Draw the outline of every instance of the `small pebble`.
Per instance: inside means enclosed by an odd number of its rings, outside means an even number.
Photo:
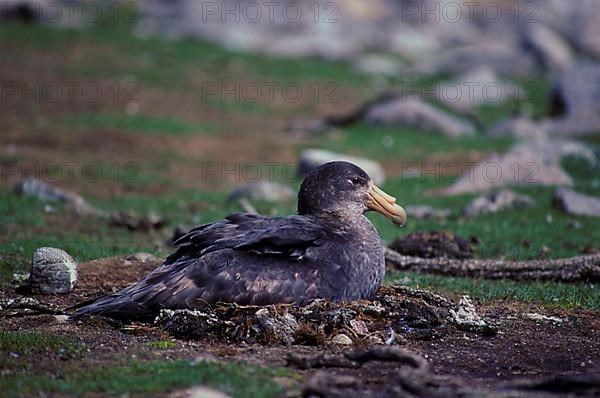
[[[339,334],[335,336],[334,336],[332,340],[333,343],[339,345],[351,345],[354,343],[353,342],[347,335],[343,334]]]

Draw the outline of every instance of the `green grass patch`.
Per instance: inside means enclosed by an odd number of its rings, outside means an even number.
[[[154,241],[165,238],[146,233],[133,233],[123,228],[111,226],[107,220],[87,219],[83,218],[72,223],[69,228],[49,226],[40,228],[33,228],[25,226],[14,231],[8,236],[4,234],[0,235],[0,286],[10,281],[14,272],[24,272],[30,269],[32,254],[40,247],[55,247],[64,250],[74,257],[76,261],[81,262],[139,252],[146,252],[158,255],[166,255],[167,253],[159,251]]]
[[[0,376],[0,389],[6,398],[40,395],[66,394],[75,396],[102,395],[119,396],[125,394],[139,394],[145,396],[152,396],[156,394],[194,386],[209,386],[220,390],[237,398],[252,397],[274,397],[282,392],[282,388],[273,383],[272,378],[279,376],[288,376],[292,374],[289,370],[270,369],[252,366],[244,363],[201,362],[193,363],[186,361],[133,362],[125,366],[97,368],[59,377],[41,376],[22,373],[14,376]]]
[[[590,195],[600,196],[600,165],[596,164],[592,164],[586,160],[578,157],[570,156],[563,159],[562,165],[568,173],[573,177],[575,185],[575,189],[580,192]],[[596,153],[600,155],[600,145],[594,145],[590,148],[596,149]],[[599,133],[596,137],[600,137]]]
[[[54,49],[65,48],[65,43],[69,41],[71,34],[68,30],[57,29],[46,26],[39,25],[35,27],[18,24],[2,24],[0,27],[0,41],[4,43],[17,43],[40,50],[47,49]]]
[[[49,246],[63,249],[80,262],[138,252],[147,252],[157,255],[169,254],[158,250],[154,242],[170,237],[170,228],[180,223],[191,224],[201,224],[218,219],[232,212],[241,211],[236,203],[225,205],[225,193],[194,191],[177,191],[172,194],[162,196],[124,195],[108,200],[99,200],[91,198],[90,202],[109,212],[124,210],[132,212],[142,217],[155,212],[166,218],[170,225],[161,233],[135,233],[123,228],[111,226],[108,219],[96,219],[78,218],[72,221],[69,228],[46,223],[42,202],[34,198],[21,197],[12,192],[0,192],[0,219],[3,224],[11,224],[11,234],[7,236],[5,231],[0,230],[0,283],[10,281],[14,272],[27,270],[30,266],[33,253],[37,248]],[[67,211],[60,204],[57,208],[59,214]],[[64,213],[63,217],[73,217]]]
[[[76,340],[70,337],[50,335],[50,334],[34,332],[21,332],[0,330],[0,351],[7,353],[16,353],[21,354],[40,353],[57,352],[73,354],[81,350],[84,346]]]
[[[43,26],[0,25],[0,40],[7,42],[17,42],[22,46],[27,46],[42,50],[65,51],[74,45],[89,48],[95,46],[109,46],[116,52],[114,59],[99,58],[92,53],[77,64],[63,70],[82,77],[97,78],[112,78],[116,76],[136,76],[140,81],[160,87],[167,85],[171,88],[188,89],[190,80],[200,72],[205,72],[211,76],[211,82],[222,81],[250,81],[257,79],[268,81],[303,83],[322,82],[336,82],[356,86],[368,86],[369,78],[345,63],[328,61],[314,57],[305,58],[301,60],[283,57],[269,56],[258,53],[246,53],[229,50],[219,45],[192,39],[174,41],[155,37],[145,39],[136,37],[127,29],[112,29],[100,26],[84,29],[59,29]]]
[[[526,186],[512,187],[516,191],[530,196],[537,202],[534,206],[525,208],[508,210],[467,219],[461,217],[462,209],[478,194],[447,196],[428,196],[427,193],[434,189],[448,186],[453,182],[451,177],[420,176],[416,177],[396,178],[387,180],[383,188],[389,193],[397,197],[400,204],[406,206],[429,205],[435,208],[447,208],[451,210],[451,217],[446,220],[409,220],[405,229],[399,229],[377,214],[369,214],[369,218],[373,221],[384,240],[389,242],[398,236],[418,231],[445,230],[467,238],[472,236],[477,237],[480,242],[476,247],[476,255],[481,258],[495,258],[504,257],[508,259],[521,260],[570,257],[582,254],[586,248],[598,248],[598,232],[600,228],[600,219],[592,217],[582,217],[569,215],[553,206],[552,200],[556,187]],[[580,158],[570,157],[564,159],[563,164],[566,170],[574,179],[574,189],[592,196],[600,196],[600,165],[594,165]],[[544,254],[544,247],[549,248],[551,252]]]
[[[6,283],[12,281],[15,268],[14,264],[13,264],[6,259],[0,258],[0,287],[1,287]]]
[[[93,219],[80,218],[73,221],[69,228],[44,223],[43,203],[33,198],[22,198],[11,192],[0,193],[0,206],[4,206],[0,216],[5,221],[21,227],[9,236],[0,232],[0,285],[11,280],[14,272],[25,271],[29,269],[34,251],[40,247],[55,247],[65,250],[80,262],[140,252],[146,252],[161,256],[169,254],[156,248],[156,242],[165,240],[170,236],[171,228],[178,224],[201,224],[221,218],[230,213],[241,211],[236,203],[225,204],[225,193],[194,191],[178,191],[172,194],[154,197],[139,195],[120,196],[109,200],[89,200],[95,205],[109,212],[123,210],[132,212],[139,216],[146,216],[154,211],[168,220],[169,226],[159,233],[131,232],[124,228],[111,226],[108,219]],[[57,211],[64,212],[63,206],[59,206]]]
[[[525,302],[533,302],[552,307],[558,307],[567,309],[582,308],[596,310],[600,309],[600,285],[592,283],[583,283],[573,284],[545,281],[538,281],[526,282],[507,280],[491,280],[472,278],[449,277],[408,272],[390,272],[386,277],[386,282],[390,284],[398,284],[425,289],[432,289],[444,293],[467,294],[474,298],[483,302],[502,300],[513,300]]]
[[[203,125],[187,123],[179,119],[155,117],[141,114],[134,115],[103,113],[96,113],[92,114],[82,114],[64,119],[63,123],[70,127],[74,127],[83,130],[99,129],[116,130],[124,132],[134,132],[155,135],[184,135],[214,133],[216,130],[215,126],[209,125]]]
[[[423,132],[412,128],[394,128],[371,126],[364,124],[358,124],[340,131],[328,134],[318,141],[318,146],[331,151],[375,158],[381,161],[414,162],[420,162],[430,159],[447,159],[451,158],[466,159],[469,151],[477,150],[482,151],[505,151],[513,144],[513,140],[509,138],[503,138],[497,139],[479,136],[451,138],[441,134]]]
[[[164,341],[156,341],[150,342],[149,341],[148,346],[162,350],[168,350],[173,349],[177,347],[177,343],[173,341],[166,340]]]
[[[99,201],[95,199],[90,200],[108,211],[131,210],[140,215],[144,215],[153,212],[160,214],[168,220],[171,225],[175,225],[181,223],[202,223],[222,217],[230,212],[239,210],[236,204],[228,204],[225,202],[226,194],[221,192],[213,192],[197,190],[182,190],[160,196],[131,195],[115,197],[108,200]]]
[[[549,103],[548,99],[551,91],[551,85],[548,81],[535,77],[515,79],[515,83],[521,88],[522,93],[515,93],[516,87],[507,89],[508,90],[514,90],[508,92],[509,98],[503,103],[478,106],[473,109],[474,113],[482,122],[485,127],[489,128],[509,117],[519,114],[524,114],[529,115],[535,119],[547,117],[549,113]]]
[[[33,197],[24,197],[8,191],[0,192],[0,225],[7,224],[18,224],[26,226],[38,226],[44,224],[44,203],[38,199]]]
[[[519,109],[526,110],[533,118],[537,119],[549,116],[550,104],[549,100],[552,89],[552,83],[548,80],[538,77],[529,77],[525,78],[516,79],[516,81],[522,88],[524,92],[524,97],[518,100]]]
[[[135,55],[142,51],[152,50],[157,59],[170,59],[179,64],[187,65],[208,72],[216,79],[229,80],[233,77],[252,77],[262,79],[266,81],[276,81],[284,84],[288,82],[303,83],[331,81],[354,85],[364,85],[368,83],[368,77],[342,62],[328,61],[314,57],[306,57],[300,60],[292,58],[280,57],[258,53],[239,52],[226,49],[220,45],[191,39],[174,42],[157,38],[143,39],[130,39],[122,42],[122,48]]]
[[[419,231],[448,231],[466,238],[476,237],[480,243],[475,247],[477,256],[481,258],[497,258],[502,257],[515,260],[526,260],[544,258],[560,258],[581,255],[586,248],[598,247],[597,231],[600,230],[600,219],[591,217],[582,217],[570,216],[552,206],[554,188],[540,187],[518,188],[517,191],[531,196],[536,202],[535,206],[518,209],[513,209],[466,219],[461,218],[462,208],[477,195],[463,195],[448,197],[424,197],[424,191],[429,188],[444,186],[442,182],[429,179],[414,178],[405,180],[399,179],[388,181],[384,187],[385,191],[396,196],[401,204],[406,206],[429,205],[435,208],[449,208],[452,216],[447,220],[409,220],[405,229],[399,229],[377,214],[368,214],[384,240],[390,242],[398,236]],[[544,253],[545,247],[550,249],[550,253]]]

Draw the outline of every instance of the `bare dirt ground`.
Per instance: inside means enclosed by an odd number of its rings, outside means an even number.
[[[499,327],[496,336],[489,336],[463,331],[451,326],[441,336],[406,337],[402,347],[426,357],[434,374],[456,377],[482,387],[490,387],[502,382],[524,379],[534,379],[552,375],[571,376],[600,374],[600,324],[598,311],[568,311],[543,309],[533,305],[497,302],[491,305],[477,306],[479,314]],[[0,318],[0,327],[5,330],[33,331],[74,337],[84,343],[88,351],[80,355],[57,358],[56,355],[35,354],[16,357],[11,367],[0,370],[4,374],[21,371],[25,368],[32,372],[57,372],[57,365],[63,374],[78,370],[118,364],[130,355],[140,359],[187,359],[210,358],[228,360],[242,360],[257,364],[272,366],[289,366],[288,355],[301,356],[333,355],[368,346],[365,341],[355,342],[354,346],[340,346],[329,343],[299,346],[251,344],[233,344],[227,341],[209,341],[177,340],[176,348],[158,351],[147,344],[152,341],[173,339],[157,326],[146,324],[125,325],[97,318],[71,322],[58,321],[54,315],[4,316]],[[160,263],[160,258],[129,256],[98,260],[81,264],[79,283],[71,294],[63,296],[33,296],[41,301],[65,308],[121,289],[150,271]],[[402,365],[395,363],[365,364],[360,369],[330,369],[325,372],[359,378],[364,385],[384,387],[393,381]],[[559,318],[562,322],[532,320],[528,313],[538,313]],[[12,298],[21,296],[12,287],[0,292],[0,298]],[[319,370],[298,370],[306,380]]]
[[[213,162],[217,165],[234,159],[240,164],[254,161],[285,163],[295,161],[294,144],[299,138],[281,133],[287,117],[240,112],[226,107],[210,106],[201,98],[199,83],[184,90],[167,90],[135,81],[135,76],[128,76],[124,82],[101,78],[84,78],[66,69],[65,65],[87,65],[99,56],[105,68],[122,68],[119,53],[112,48],[97,45],[89,46],[75,42],[59,52],[45,49],[33,49],[8,41],[2,47],[14,56],[0,60],[0,75],[4,81],[22,84],[21,88],[35,92],[28,97],[20,94],[7,96],[3,101],[3,115],[0,125],[3,141],[0,147],[0,160],[16,165],[17,173],[3,172],[0,187],[10,189],[26,171],[44,179],[44,167],[50,163],[63,166],[61,178],[56,181],[56,185],[102,199],[125,194],[154,195],[163,194],[175,189],[188,189],[223,190],[223,180],[204,181],[200,162]],[[78,115],[108,114],[113,115],[127,115],[127,92],[123,88],[115,101],[115,84],[133,83],[135,88],[134,102],[137,114],[180,121],[197,126],[218,125],[219,135],[209,133],[180,136],[176,134],[145,134],[142,130],[125,133],[118,128],[103,126],[87,127],[81,130],[65,121]],[[160,174],[168,184],[160,181],[130,184],[102,180],[91,184],[82,177],[81,167],[88,163],[123,166],[132,162],[136,163],[140,176]],[[79,88],[97,84],[100,94],[97,99],[89,100],[77,89],[67,96],[64,86],[75,81]],[[36,94],[34,89],[50,85],[61,87],[61,96],[55,101],[49,101],[41,94]],[[77,164],[75,178],[66,178],[66,164]],[[194,71],[199,82],[208,79],[201,71]],[[150,170],[157,160],[163,161],[157,173]],[[312,110],[316,107],[308,100],[304,106]],[[35,56],[36,62],[26,62]]]

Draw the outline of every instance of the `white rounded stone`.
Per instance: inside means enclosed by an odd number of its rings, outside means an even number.
[[[77,264],[69,254],[62,250],[54,248],[43,247],[36,250],[33,256],[31,273],[29,280],[32,290],[45,294],[66,294],[72,291],[77,281]]]

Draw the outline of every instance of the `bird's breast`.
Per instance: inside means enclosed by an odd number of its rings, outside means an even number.
[[[373,228],[373,234],[369,229],[365,229],[359,234],[345,234],[334,239],[329,239],[327,244],[307,253],[305,259],[309,260],[320,272],[320,283],[323,287],[324,291],[328,289],[334,294],[334,299],[341,300],[354,300],[372,297],[382,284],[385,272],[385,264],[382,245],[379,237]]]

